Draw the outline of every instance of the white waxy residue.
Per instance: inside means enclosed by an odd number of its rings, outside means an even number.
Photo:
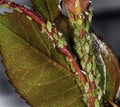
[[[93,33],[92,34],[93,36],[99,46],[99,57],[101,60],[103,65],[104,71],[104,80],[105,78],[104,83],[104,89],[103,93],[105,94],[106,86],[106,74],[107,76],[106,72],[106,68],[105,63],[102,56],[100,52],[102,51],[106,52],[106,55],[108,55],[108,52],[106,48],[107,48],[105,44],[105,43],[98,39],[96,35]]]
[[[107,51],[107,47],[106,47],[105,43],[98,39],[95,34],[92,34],[95,39],[97,42],[99,46],[100,50],[100,51],[104,51],[106,54],[107,55],[110,53]]]

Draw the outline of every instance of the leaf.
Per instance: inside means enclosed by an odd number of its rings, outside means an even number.
[[[106,50],[102,50],[102,55],[104,59],[106,66],[107,72],[106,77],[107,75],[107,82],[106,91],[106,95],[109,96],[110,99],[113,100],[114,100],[115,97],[120,84],[120,70],[118,60],[116,56],[114,54],[111,48],[109,47],[105,44],[106,48]]]
[[[113,51],[104,41],[99,39],[97,36],[96,39],[97,37],[96,41],[98,42],[102,56],[105,63],[106,69],[106,90],[105,95],[113,101],[115,99],[118,89],[120,85],[120,79],[119,81],[120,77],[120,69],[118,60]]]
[[[14,12],[13,14],[8,14],[0,16],[0,51],[3,57],[3,62],[7,70],[7,73],[9,77],[11,82],[16,89],[18,93],[24,97],[31,106],[36,107],[60,107],[58,106],[65,107],[74,107],[72,106],[79,107],[84,107],[84,103],[82,101],[82,97],[81,92],[77,86],[75,80],[74,76],[73,76],[67,67],[68,66],[65,59],[64,58],[53,46],[52,42],[51,41],[46,34],[47,33],[42,33],[40,27],[36,22],[32,20],[32,21],[28,20],[24,14],[22,14]]]
[[[54,20],[60,13],[60,11],[58,7],[59,3],[59,0],[31,0],[34,5],[33,7],[37,9],[36,10],[40,12],[47,20],[54,21]]]

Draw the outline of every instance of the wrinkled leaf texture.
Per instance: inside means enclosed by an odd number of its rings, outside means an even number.
[[[9,76],[11,82],[16,89],[18,93],[26,99],[28,103],[34,107],[74,107],[72,106],[79,107],[85,107],[84,103],[82,101],[82,94],[77,86],[74,76],[70,71],[67,63],[64,56],[57,51],[54,47],[53,44],[46,33],[42,33],[40,25],[37,24],[34,20],[30,21],[26,18],[25,14],[21,13],[13,12],[15,13],[9,13],[0,16],[0,51],[3,57],[3,62],[6,68],[8,76]],[[107,66],[107,81],[106,96],[111,98],[112,100],[116,97],[115,96],[119,83],[119,68],[117,59],[114,55],[112,51],[108,46],[107,49],[109,53],[107,56],[105,50],[101,50],[101,52],[104,58],[105,63]],[[53,21],[58,14],[58,7],[54,7],[54,6],[58,6],[58,0],[53,1],[45,0],[43,4],[43,0],[32,0],[33,3],[36,8],[45,18]],[[68,24],[66,20],[63,16],[59,16],[59,17],[56,22],[57,26],[60,29],[61,33],[62,31],[68,40],[68,34],[70,37],[70,29],[68,28]],[[47,2],[47,7],[46,5]]]

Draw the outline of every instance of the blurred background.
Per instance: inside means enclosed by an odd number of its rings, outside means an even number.
[[[116,55],[116,56],[120,58],[120,0],[92,0],[94,9],[94,14],[93,18],[92,27],[94,29],[98,36],[101,36],[107,43],[109,45],[112,47]],[[5,70],[3,66],[1,61],[2,57],[0,55],[0,107],[29,107],[23,99],[16,93],[14,88],[9,84],[8,79],[5,73]],[[14,0],[21,4],[27,4],[31,5],[29,1],[27,0]]]

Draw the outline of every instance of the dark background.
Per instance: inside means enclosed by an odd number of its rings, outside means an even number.
[[[112,47],[114,51],[118,58],[119,56],[120,58],[120,0],[92,0],[94,9],[94,14],[93,18],[92,27],[96,32],[99,36],[100,36]],[[15,92],[13,87],[8,83],[8,79],[4,71],[6,71],[5,70],[1,62],[0,63],[0,107],[29,107],[25,102],[23,99],[21,99],[19,95]],[[18,1],[21,5],[24,1],[24,3],[27,3],[26,0],[15,0]],[[2,59],[0,56],[0,60]]]

